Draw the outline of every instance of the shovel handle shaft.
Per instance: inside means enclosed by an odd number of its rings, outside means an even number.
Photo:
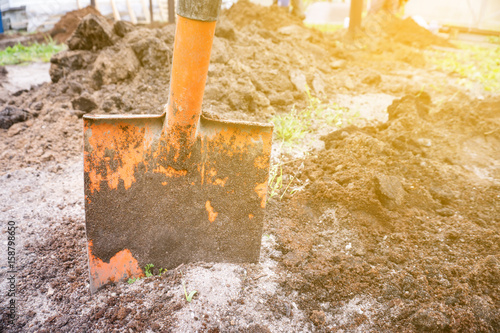
[[[196,131],[200,115],[205,85],[207,77],[209,63],[216,22],[204,22],[183,17],[178,15],[177,20],[173,59],[167,115],[166,130],[170,143],[176,146],[183,143],[193,143],[196,136]]]

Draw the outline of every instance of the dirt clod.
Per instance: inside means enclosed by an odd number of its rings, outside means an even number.
[[[5,129],[9,129],[13,125],[17,123],[25,121],[30,118],[30,113],[26,110],[10,106],[6,106],[0,113],[0,128]]]
[[[311,315],[310,318],[313,323],[317,326],[320,326],[324,324],[325,322],[325,313],[322,311],[320,311],[314,310]]]
[[[91,97],[87,95],[87,96],[84,95],[72,100],[72,105],[75,110],[80,110],[86,112],[90,112],[98,107],[96,103]]]
[[[83,18],[84,17],[89,14],[100,15],[98,10],[91,6],[87,6],[87,7],[77,10],[72,11],[65,14],[54,26],[50,33],[51,37],[58,42],[63,43],[71,36],[78,26]]]
[[[93,14],[89,14],[84,17],[71,37],[66,41],[70,50],[85,50],[100,49],[112,45],[116,38],[113,31],[113,27],[106,21],[104,17]]]

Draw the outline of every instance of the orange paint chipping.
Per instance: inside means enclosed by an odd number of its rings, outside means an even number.
[[[93,124],[85,130],[89,131],[88,143],[92,148],[91,153],[85,152],[85,160],[104,161],[105,173],[89,163],[85,163],[85,170],[88,174],[90,182],[89,187],[91,192],[99,191],[101,182],[103,181],[107,182],[110,189],[116,189],[122,179],[125,189],[129,189],[136,180],[134,174],[136,165],[144,161],[144,155],[146,148],[144,145],[136,146],[131,144],[131,142],[140,142],[144,140],[145,133],[151,130],[124,123],[113,124],[103,123],[101,124]]]
[[[254,215],[253,214],[249,214],[249,219],[253,219]]]
[[[175,170],[173,167],[169,166],[166,168],[162,167],[164,166],[160,166],[157,168],[153,170],[157,173],[162,173],[166,175],[166,176],[170,178],[177,177],[185,176],[187,174],[187,170]]]
[[[141,270],[137,261],[132,255],[129,249],[125,249],[117,253],[111,258],[109,263],[104,262],[92,254],[93,241],[89,241],[88,246],[91,291],[93,292],[103,285],[111,282],[115,282],[126,279],[130,277],[140,277],[144,276],[143,271]]]
[[[225,177],[224,179],[217,178],[212,184],[217,185],[223,187],[224,187],[229,177]]]
[[[214,222],[218,214],[218,212],[215,212],[212,206],[210,201],[206,201],[205,207],[208,213],[208,218],[211,223]]]
[[[269,160],[268,156],[262,155],[260,156],[258,156],[254,161],[254,165],[256,168],[265,169],[269,166]]]

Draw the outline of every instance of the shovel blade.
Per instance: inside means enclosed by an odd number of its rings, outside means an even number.
[[[91,292],[95,291],[105,284],[143,275],[142,267],[152,263],[157,268],[172,268],[184,263],[198,261],[233,262],[255,262],[259,260],[262,228],[265,207],[272,133],[272,126],[238,122],[226,122],[201,117],[195,143],[179,152],[169,146],[163,134],[165,115],[133,117],[129,116],[109,117],[89,116],[84,118],[84,163],[86,230],[87,235]]]

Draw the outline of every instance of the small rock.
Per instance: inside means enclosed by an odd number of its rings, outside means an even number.
[[[377,85],[381,83],[382,79],[380,75],[376,73],[369,73],[368,75],[363,78],[362,82],[369,85]]]
[[[125,21],[119,20],[121,21],[116,21],[113,27],[113,29],[114,33],[120,37],[124,37],[126,34],[135,29],[134,25],[132,23]]]
[[[33,104],[32,108],[36,111],[41,111],[44,105],[44,103],[42,102],[37,102]]]
[[[301,92],[305,92],[306,90],[307,83],[306,76],[299,70],[293,70],[291,71],[290,72],[290,80],[294,85],[297,90]]]
[[[233,41],[236,40],[236,35],[234,27],[230,20],[220,20],[217,24],[215,32],[215,36]]]
[[[326,319],[325,315],[326,314],[322,311],[313,310],[311,315],[310,318],[314,325],[319,326],[323,325],[324,324]]]
[[[398,205],[402,204],[406,193],[400,181],[397,177],[393,176],[388,176],[383,174],[379,174],[375,176],[376,193],[379,199],[383,204],[388,204],[390,200]]]
[[[348,90],[352,90],[355,89],[355,86],[352,79],[350,77],[346,77],[344,81],[344,87],[348,89]]]
[[[435,210],[438,215],[445,217],[453,216],[454,215],[454,211],[452,209],[448,208],[440,208]]]
[[[318,73],[317,72],[314,76],[312,83],[313,90],[314,90],[317,95],[324,95],[325,93],[325,85],[324,81]]]
[[[97,105],[91,97],[87,95],[82,95],[72,101],[72,105],[75,110],[80,110],[86,112],[90,112],[97,108]]]
[[[118,311],[116,315],[116,319],[118,320],[122,320],[125,319],[132,310],[128,308],[122,307],[118,310]]]
[[[433,142],[429,139],[423,138],[419,138],[418,140],[417,138],[417,143],[422,146],[427,147],[431,147],[432,143]]]
[[[26,110],[18,108],[11,106],[6,106],[0,113],[0,128],[5,129],[10,128],[13,124],[25,121],[30,118],[30,113]]]
[[[83,91],[83,86],[79,83],[75,81],[70,81],[68,85],[74,93],[79,94]]]
[[[495,319],[496,315],[495,314],[495,308],[492,303],[490,298],[487,296],[483,296],[473,295],[471,303],[471,307],[473,312],[477,317],[482,319],[491,324]]]
[[[330,67],[333,69],[337,69],[341,68],[345,66],[346,61],[342,59],[337,59],[339,60],[335,60],[330,63]]]
[[[8,137],[12,137],[20,133],[25,129],[27,128],[25,125],[25,123],[17,123],[13,125],[8,129],[7,134]]]

